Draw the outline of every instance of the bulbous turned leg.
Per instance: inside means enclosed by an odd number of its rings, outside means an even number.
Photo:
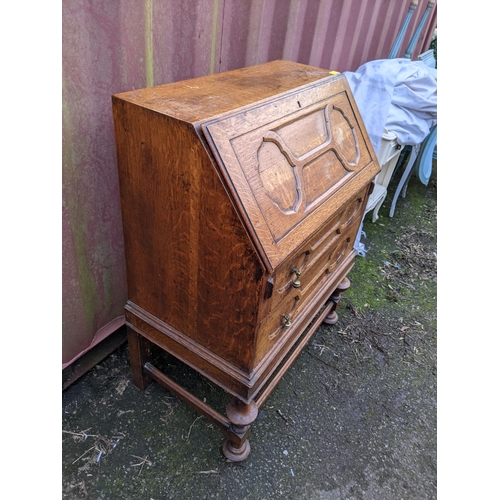
[[[324,322],[328,324],[335,324],[338,320],[338,315],[336,311],[341,298],[341,293],[346,291],[350,286],[350,282],[348,278],[344,276],[344,279],[340,282],[338,286],[334,291],[330,299],[333,303],[333,307],[330,313],[325,317]]]
[[[245,460],[248,456],[250,452],[250,445],[247,439],[250,431],[250,424],[257,418],[258,412],[258,408],[254,400],[247,404],[233,396],[226,408],[226,412],[231,424],[226,433],[226,438],[222,448],[224,456],[232,461],[237,462]]]

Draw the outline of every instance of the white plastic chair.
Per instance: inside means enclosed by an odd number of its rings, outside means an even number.
[[[401,147],[397,142],[397,136],[392,132],[385,129],[382,137],[382,141],[377,156],[381,169],[374,180],[374,189],[368,200],[365,211],[365,215],[372,210],[372,222],[376,222],[379,218],[378,213],[387,195],[387,188],[397,164],[401,151]]]
[[[412,173],[418,170],[420,179],[424,186],[428,184],[432,171],[433,154],[437,143],[437,125],[434,125],[425,140],[419,145],[413,146],[409,160],[404,172],[399,182],[391,204],[389,215],[392,218],[394,214],[397,201],[400,194],[405,199],[407,186],[411,177]]]

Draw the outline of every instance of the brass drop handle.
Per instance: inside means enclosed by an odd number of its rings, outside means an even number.
[[[290,274],[295,274],[295,278],[292,282],[292,286],[295,288],[299,288],[301,285],[300,279],[301,273],[299,270],[297,270],[295,266],[294,266],[291,271]]]
[[[283,314],[282,315],[282,327],[285,328],[289,328],[291,325],[291,320],[289,315]]]

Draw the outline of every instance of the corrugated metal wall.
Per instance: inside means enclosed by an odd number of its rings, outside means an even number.
[[[285,59],[339,71],[353,71],[369,60],[386,58],[409,8],[410,1],[389,0],[63,0],[63,9],[63,368],[124,323],[123,308],[127,294],[118,183],[111,109],[111,94],[171,82],[279,59]],[[412,58],[428,48],[436,23],[436,6],[430,12]],[[428,3],[421,0],[414,13],[399,53],[401,57]]]

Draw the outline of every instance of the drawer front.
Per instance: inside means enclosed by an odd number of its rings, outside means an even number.
[[[293,332],[294,322],[301,313],[315,297],[317,293],[328,281],[334,277],[336,272],[351,254],[363,213],[365,189],[355,197],[333,218],[329,222],[326,228],[314,236],[311,240],[301,247],[300,251],[284,262],[275,275],[272,293],[264,307],[264,316],[260,324],[257,339],[256,364],[261,360],[273,345],[285,335]]]
[[[218,163],[218,167],[245,220],[248,229],[268,269],[272,273],[303,243],[353,196],[359,190],[373,179],[379,170],[378,163],[346,81],[344,77],[331,77],[287,95],[202,125],[204,133]]]
[[[304,244],[299,252],[285,262],[275,273],[274,290],[278,296],[288,293],[291,288],[299,288],[304,292],[315,279],[318,266],[322,267],[333,260],[338,261],[335,252],[339,252],[345,247],[340,243],[345,240],[346,232],[354,225],[358,226],[360,218],[363,214],[363,204],[366,188],[359,192],[338,212],[332,218],[321,231],[312,236],[310,240]]]

